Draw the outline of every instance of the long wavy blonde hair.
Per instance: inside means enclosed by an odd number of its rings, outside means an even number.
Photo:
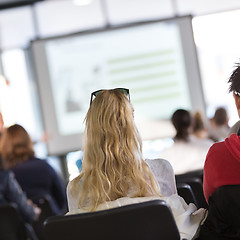
[[[86,116],[86,139],[84,151],[83,166],[82,172],[78,177],[73,180],[73,187],[70,191],[81,191],[79,203],[80,208],[86,208],[85,203],[90,201],[90,205],[86,207],[91,211],[95,210],[99,204],[108,201],[112,201],[122,197],[128,196],[130,190],[134,189],[133,193],[131,197],[138,197],[159,195],[159,187],[153,175],[142,157],[142,143],[137,129],[134,123],[133,114],[133,108],[125,94],[114,88],[113,90],[104,90],[97,95],[90,107]],[[80,190],[79,180],[82,179],[83,183]]]

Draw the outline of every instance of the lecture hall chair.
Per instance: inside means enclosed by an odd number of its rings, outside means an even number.
[[[142,240],[179,240],[180,236],[174,219],[171,211],[165,201],[157,200],[135,204],[124,206],[106,210],[65,216],[58,216],[47,219],[44,225],[45,240],[94,240],[98,239],[111,240],[131,240],[135,239]]]

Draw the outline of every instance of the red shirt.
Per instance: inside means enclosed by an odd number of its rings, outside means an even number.
[[[203,188],[206,201],[208,201],[209,196],[219,187],[225,185],[231,185],[240,184],[240,136],[233,134],[228,138],[226,138],[224,142],[220,142],[216,143],[210,148],[206,157],[204,168],[204,173]]]

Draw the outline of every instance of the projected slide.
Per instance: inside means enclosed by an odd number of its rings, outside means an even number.
[[[55,108],[58,128],[61,135],[67,135],[82,132],[84,127],[83,123],[89,104],[91,92],[99,89],[106,88],[124,87],[130,89],[131,101],[135,109],[135,116],[136,122],[142,126],[160,120],[168,119],[175,110],[180,107],[182,108],[191,109],[191,103],[186,73],[180,33],[178,24],[159,22],[149,25],[145,25],[128,28],[77,36],[70,38],[57,39],[46,42],[45,47],[49,71],[54,104]]]

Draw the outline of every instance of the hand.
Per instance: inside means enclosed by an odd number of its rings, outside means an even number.
[[[39,217],[41,213],[41,209],[34,204],[33,206],[35,215],[34,220],[37,220]]]
[[[37,220],[40,214],[41,214],[41,210],[37,205],[32,202],[32,200],[28,199],[27,198],[27,203],[33,207],[35,215],[34,220]]]
[[[27,203],[30,205],[33,205],[33,203],[31,199],[27,199]]]

